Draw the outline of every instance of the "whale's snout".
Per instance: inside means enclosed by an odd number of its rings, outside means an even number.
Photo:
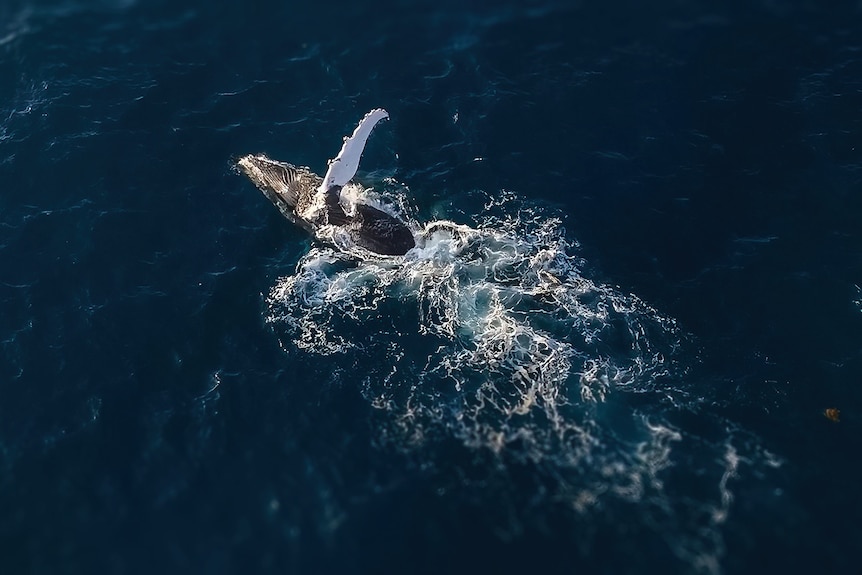
[[[247,155],[236,158],[232,158],[235,170],[249,178],[259,189],[265,186],[271,187],[272,182],[268,182],[264,170],[264,158],[253,155]]]
[[[291,208],[296,208],[302,191],[302,184],[294,166],[281,162],[274,161],[262,154],[252,154],[240,157],[236,162],[236,169],[247,177],[274,203],[280,207],[284,205]]]

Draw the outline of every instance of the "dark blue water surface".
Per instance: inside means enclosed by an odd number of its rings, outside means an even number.
[[[692,573],[853,572],[858,568],[862,495],[862,10],[858,2],[759,1],[563,2],[396,1],[343,3],[14,0],[0,4],[0,573]],[[290,223],[230,165],[233,157],[259,151],[321,172],[360,117],[374,107],[386,107],[392,118],[374,130],[359,176],[402,204],[415,229],[442,218],[470,227],[465,246],[429,249],[403,264],[346,261]]]

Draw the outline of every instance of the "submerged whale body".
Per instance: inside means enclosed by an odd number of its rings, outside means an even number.
[[[364,116],[351,136],[346,138],[339,154],[330,162],[326,175],[322,178],[308,169],[271,159],[262,154],[245,155],[237,161],[237,168],[248,177],[281,212],[285,217],[318,237],[318,231],[327,226],[335,226],[341,233],[339,237],[346,237],[348,242],[374,253],[384,255],[403,255],[415,246],[413,234],[405,223],[393,215],[366,203],[352,202],[342,196],[343,187],[351,181],[357,170],[362,151],[375,124],[389,115],[385,110],[375,109]]]

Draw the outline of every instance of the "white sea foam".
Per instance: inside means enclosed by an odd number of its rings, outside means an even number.
[[[515,441],[533,443],[540,454],[552,434],[562,441],[575,425],[560,409],[569,404],[587,405],[602,401],[615,389],[650,390],[672,363],[670,356],[679,337],[675,321],[662,316],[635,296],[592,281],[582,274],[583,263],[575,254],[576,245],[566,239],[560,220],[528,207],[511,208],[518,202],[514,195],[503,192],[499,198],[488,202],[476,228],[439,220],[416,229],[417,247],[402,258],[379,258],[317,246],[301,259],[294,274],[281,279],[270,293],[268,321],[282,328],[283,342],[320,355],[375,349],[375,366],[368,370],[363,390],[373,404],[391,410],[396,417],[409,414],[410,426],[429,425],[441,412],[440,400],[447,404],[445,417],[465,442],[498,450]],[[527,432],[529,425],[512,425],[515,418],[544,419],[551,425]],[[424,364],[406,366],[417,354],[423,349]],[[391,373],[381,380],[381,371],[401,370],[404,382]],[[391,329],[393,318],[408,322],[399,331]],[[393,202],[376,201],[390,210],[399,203]]]
[[[701,399],[690,395],[678,357],[686,339],[674,320],[663,315],[636,296],[593,280],[559,219],[504,192],[488,200],[474,227],[441,220],[414,227],[418,246],[401,258],[343,253],[327,247],[315,247],[299,261],[294,274],[280,279],[269,295],[267,318],[285,346],[321,355],[339,354],[347,358],[369,403],[389,416],[379,430],[382,442],[410,452],[440,437],[456,438],[467,448],[490,454],[503,460],[538,463],[555,478],[553,498],[579,513],[588,513],[607,497],[638,504],[663,529],[674,552],[702,572],[717,572],[724,544],[720,531],[733,503],[731,485],[741,470],[737,446],[717,447],[709,466],[717,479],[712,499],[669,498],[664,484],[679,457],[677,447],[691,440],[661,415],[674,409],[696,409]],[[697,534],[687,531],[690,517],[703,517],[709,526]],[[631,407],[635,397],[649,396],[646,409]],[[396,193],[388,207],[399,207],[404,197]]]

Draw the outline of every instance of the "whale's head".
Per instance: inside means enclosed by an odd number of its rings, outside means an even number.
[[[248,177],[261,192],[289,219],[300,224],[305,223],[297,215],[310,201],[322,179],[307,168],[294,166],[290,164],[273,160],[262,154],[241,156],[236,162],[236,169]]]

